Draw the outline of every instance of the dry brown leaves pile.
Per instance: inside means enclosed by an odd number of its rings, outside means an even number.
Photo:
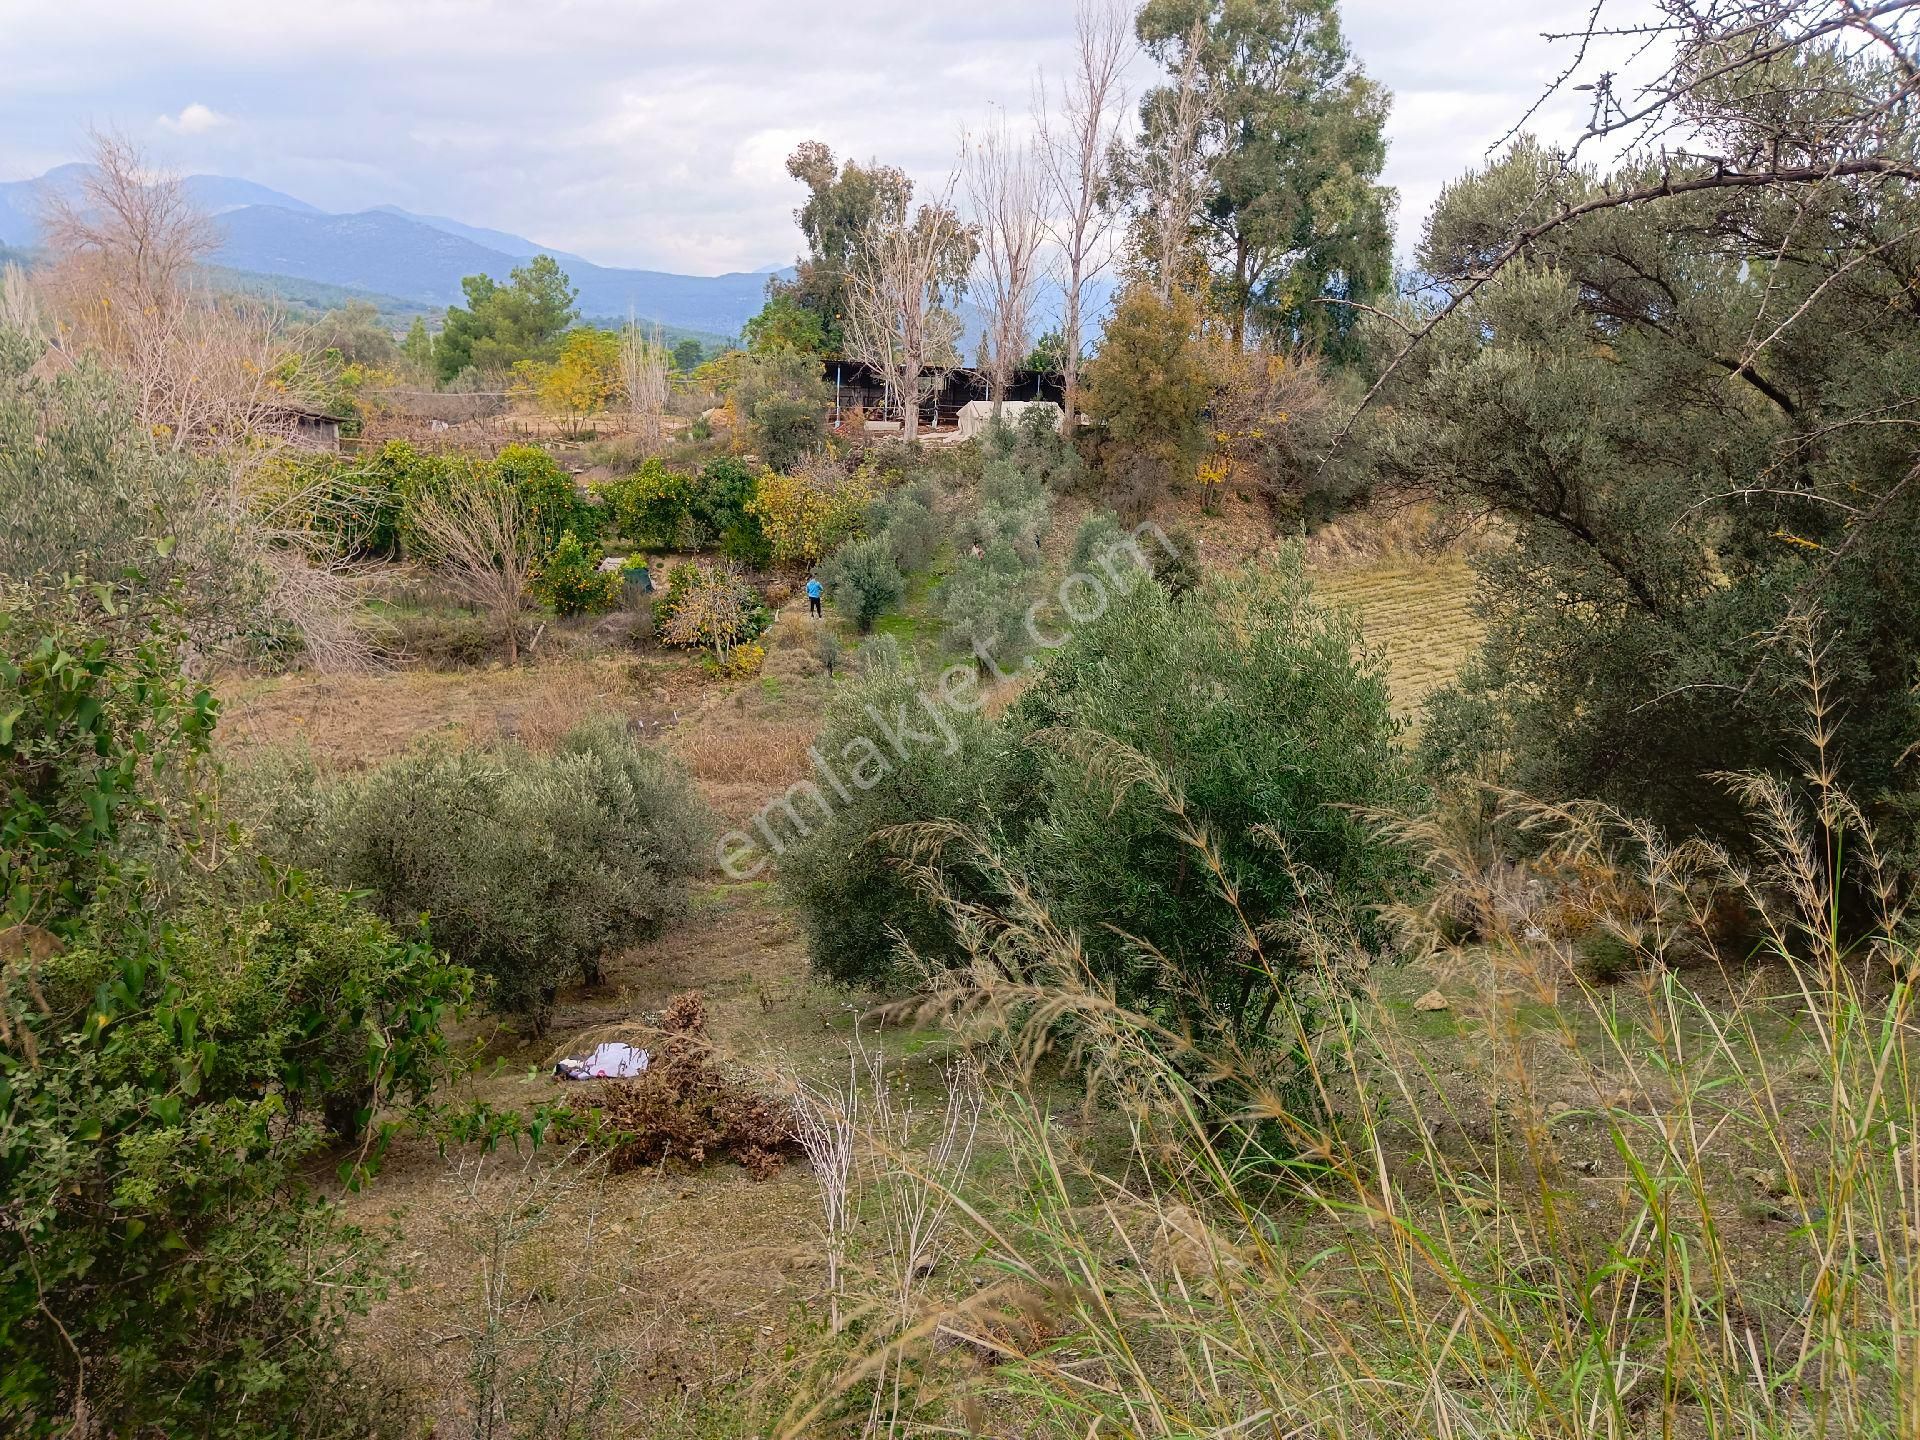
[[[579,1112],[598,1111],[621,1136],[608,1158],[611,1170],[619,1172],[676,1160],[699,1166],[715,1156],[734,1160],[757,1179],[766,1179],[799,1150],[790,1105],[762,1091],[745,1073],[717,1058],[708,1037],[705,1002],[697,990],[672,998],[659,1019],[647,1070],[632,1079],[590,1082],[591,1092],[572,1097],[570,1104]]]

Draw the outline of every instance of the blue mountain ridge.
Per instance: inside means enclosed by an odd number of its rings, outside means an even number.
[[[461,278],[482,273],[504,282],[513,268],[535,254],[553,254],[578,289],[581,315],[597,319],[635,317],[688,331],[735,336],[764,302],[769,271],[705,277],[599,265],[517,235],[388,207],[347,214],[328,213],[286,193],[233,176],[193,175],[183,181],[192,197],[215,218],[222,241],[211,263],[227,269],[320,283],[434,308],[462,302]],[[47,189],[72,191],[87,169],[74,163],[29,180],[0,182],[0,245],[25,250],[39,242],[39,212]]]
[[[706,277],[601,265],[518,235],[385,205],[354,213],[329,213],[284,192],[240,178],[200,174],[183,181],[197,203],[214,216],[222,241],[211,262],[225,269],[345,288],[375,299],[392,298],[412,307],[436,308],[463,303],[462,277],[482,273],[504,282],[513,268],[536,254],[552,254],[578,288],[580,314],[604,322],[632,315],[649,323],[721,336],[735,336],[762,306],[769,277],[792,275],[791,266]],[[0,245],[27,250],[38,241],[38,215],[47,188],[71,190],[86,173],[84,164],[69,164],[34,179],[0,183]],[[1035,317],[1041,330],[1056,324],[1060,306],[1057,285],[1043,284]],[[971,306],[962,306],[970,353],[979,327]],[[1094,310],[1105,310],[1104,286]]]

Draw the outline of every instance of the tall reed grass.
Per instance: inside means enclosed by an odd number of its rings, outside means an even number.
[[[978,838],[941,826],[902,837],[973,959],[923,1002],[997,1063],[976,1165],[952,1182],[950,1249],[965,1270],[920,1307],[843,1338],[828,1384],[795,1392],[780,1433],[1209,1437],[1834,1437],[1920,1435],[1920,1106],[1911,949],[1894,866],[1826,763],[1833,739],[1813,665],[1805,784],[1728,776],[1753,818],[1751,861],[1701,842],[1678,844],[1602,806],[1547,806],[1499,795],[1490,819],[1535,856],[1524,868],[1501,861],[1481,831],[1435,819],[1393,823],[1428,856],[1436,884],[1399,918],[1424,937],[1449,1008],[1416,1009],[1396,968],[1367,965],[1337,932],[1310,935],[1308,974],[1277,974],[1277,1043],[1183,1034],[1115,1004],[1043,904]],[[876,1426],[874,1406],[849,1403],[880,1354],[941,1394]],[[991,904],[946,891],[933,858],[958,846],[999,891]],[[1578,936],[1609,935],[1625,977],[1601,984],[1574,960]],[[1217,851],[1166,790],[1170,823],[1218,875]],[[1247,929],[1246,963],[1258,967],[1278,937]],[[1078,1107],[1059,1082],[1068,1074],[1088,1086]]]

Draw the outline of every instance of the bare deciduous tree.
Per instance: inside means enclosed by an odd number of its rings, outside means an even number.
[[[289,330],[276,307],[253,298],[192,292],[122,328],[122,348],[106,357],[132,389],[142,417],[156,442],[176,448],[216,448],[286,437],[291,407],[302,399],[287,383],[285,361],[302,353],[301,333]]]
[[[54,306],[64,349],[94,354],[128,386],[149,435],[166,448],[213,448],[283,436],[291,404],[303,399],[286,377],[306,368],[282,362],[303,359],[313,347],[304,331],[289,328],[277,307],[250,297],[212,294],[195,277],[218,243],[212,221],[193,202],[179,178],[150,170],[138,150],[121,135],[95,134],[91,162],[75,193],[53,192],[43,201],[44,244],[53,257],[45,289]]]
[[[660,327],[656,325],[650,335],[642,333],[631,315],[621,337],[620,365],[622,382],[636,430],[646,443],[658,444],[664,436],[664,423],[668,405],[671,356]]]
[[[972,294],[986,321],[982,344],[996,419],[1004,401],[1009,378],[1027,351],[1040,245],[1045,231],[1040,178],[1029,147],[1014,139],[1003,114],[968,148],[966,170],[968,196],[979,241],[979,257],[972,283]]]
[[[930,368],[954,363],[960,324],[944,302],[963,287],[976,249],[976,240],[952,205],[959,175],[950,173],[938,195],[910,217],[883,216],[874,222],[848,276],[849,309],[847,332],[853,355],[879,371],[903,407],[903,438],[916,439],[920,408],[928,393],[927,374]]]
[[[517,663],[520,618],[525,609],[527,586],[536,565],[538,547],[517,492],[512,486],[470,475],[457,480],[444,495],[422,496],[414,519],[429,559],[464,597],[492,619],[507,645],[509,665]]]
[[[1064,302],[1062,321],[1063,377],[1069,427],[1078,415],[1079,379],[1087,285],[1105,269],[1114,213],[1110,203],[1108,165],[1125,103],[1122,76],[1132,52],[1131,7],[1122,0],[1081,0],[1076,9],[1075,66],[1062,87],[1057,112],[1051,107],[1044,78],[1035,96],[1037,149],[1052,213],[1051,232],[1059,253]]]
[[[124,136],[108,131],[92,134],[92,156],[75,193],[51,191],[43,199],[41,222],[44,244],[57,259],[55,282],[61,288],[77,284],[83,304],[76,317],[82,323],[110,330],[155,309],[172,308],[188,287],[192,271],[213,253],[219,241],[211,219],[194,204],[179,177],[150,170],[138,149]]]

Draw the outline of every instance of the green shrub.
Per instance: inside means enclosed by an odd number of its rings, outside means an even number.
[[[686,880],[703,864],[706,816],[692,784],[674,764],[636,744],[620,722],[607,719],[574,730],[550,757],[513,747],[490,751],[422,750],[323,791],[311,819],[298,825],[264,816],[262,823],[339,882],[362,892],[388,922],[406,927],[426,916],[436,943],[490,981],[489,999],[500,1010],[531,1015],[541,1029],[560,985],[574,978],[597,979],[604,955],[655,935],[684,904]]]
[[[1604,924],[1596,923],[1583,930],[1574,942],[1574,957],[1581,971],[1595,983],[1610,984],[1617,982],[1641,964],[1640,957],[1635,947],[1616,932]]]
[[[1051,526],[1051,500],[1041,480],[1010,456],[988,458],[982,465],[977,504],[958,521],[955,538],[961,546],[988,548],[1000,541],[1010,545],[1026,567],[1038,566],[1040,559],[1039,543]]]
[[[1134,282],[1115,299],[1097,357],[1085,368],[1085,412],[1101,425],[1101,490],[1115,507],[1129,516],[1145,512],[1173,488],[1190,480],[1208,445],[1206,412],[1213,390],[1196,302],[1177,287],[1164,302],[1151,286]]]
[[[1198,585],[1204,576],[1195,539],[1183,526],[1164,533],[1151,526],[1130,533],[1110,511],[1098,511],[1085,520],[1076,532],[1068,563],[1069,572],[1094,575],[1104,583],[1121,583],[1129,572],[1150,574],[1173,594],[1182,594]]]
[[[895,563],[904,575],[928,568],[946,539],[946,522],[935,508],[936,503],[931,483],[921,480],[891,490],[874,503],[868,522],[869,533],[885,535]]]
[[[74,922],[129,861],[147,859],[191,807],[185,790],[206,751],[218,709],[210,691],[185,677],[180,662],[187,642],[176,607],[157,603],[129,587],[85,586],[71,580],[58,590],[0,589],[0,876],[0,921],[56,927]]]
[[[613,529],[622,538],[653,549],[691,549],[698,543],[694,515],[695,486],[691,476],[669,469],[657,456],[650,458],[632,475],[601,484],[600,493],[608,508]]]
[[[354,1120],[386,1085],[367,1070],[368,1042],[392,1024],[405,1042],[416,1023],[438,1040],[437,1003],[457,1001],[461,980],[423,947],[398,945],[376,920],[314,913],[313,895],[293,883],[281,900],[230,914],[194,911],[147,948],[138,927],[87,934],[32,975],[8,965],[0,1005],[8,1041],[0,1065],[6,1108],[0,1128],[0,1183],[9,1199],[10,1222],[0,1233],[0,1428],[11,1434],[61,1434],[82,1387],[98,1433],[233,1436],[366,1433],[339,1412],[345,1378],[334,1347],[344,1322],[380,1293],[377,1251],[302,1184],[301,1166],[326,1139],[323,1127],[300,1118],[301,1101]],[[74,1368],[74,1347],[88,1358],[83,1378]]]
[[[920,703],[928,681],[903,663],[889,636],[863,646],[861,676],[835,687],[816,749],[833,773],[816,772],[819,800],[789,793],[793,814],[778,808],[769,814],[786,852],[780,856],[779,880],[802,918],[813,966],[825,979],[843,985],[885,986],[901,974],[900,939],[923,957],[938,962],[957,954],[944,919],[902,872],[895,849],[880,834],[890,827],[940,817],[991,824],[996,737],[976,713],[951,712],[952,751]],[[888,732],[895,717],[936,738],[934,743],[896,745]],[[827,801],[844,787],[845,799],[837,805]]]
[[[730,402],[749,431],[757,454],[769,468],[783,473],[826,446],[827,414],[833,398],[817,357],[787,350],[741,357]]]
[[[1199,559],[1198,541],[1185,526],[1177,526],[1165,535],[1171,552],[1164,547],[1150,556],[1154,566],[1154,579],[1171,594],[1177,596],[1197,588],[1204,581],[1206,572]]]
[[[981,555],[961,559],[942,588],[941,614],[948,646],[978,656],[982,665],[1005,665],[1029,638],[1024,624],[1037,590],[1038,573],[1007,540],[994,540]]]
[[[826,594],[837,607],[849,613],[862,633],[870,631],[878,617],[900,602],[906,588],[887,537],[873,536],[842,545],[820,570]]]
[[[154,443],[121,381],[92,358],[61,356],[57,363],[43,363],[46,347],[0,325],[0,580],[57,586],[69,572],[117,582],[132,570],[150,593],[170,593],[179,605],[181,619],[203,653],[239,649],[262,627],[284,622],[257,538],[234,522],[224,503],[229,478],[219,463]]]
[[[255,508],[269,515],[276,528],[303,529],[328,539],[348,558],[397,558],[420,549],[410,513],[424,496],[443,496],[458,478],[476,469],[476,461],[465,455],[423,452],[404,440],[391,440],[376,451],[355,454],[289,452],[267,462],[254,495]]]
[[[837,632],[832,627],[822,626],[817,628],[812,647],[814,656],[830,678],[836,674],[841,664],[845,649]]]
[[[1079,929],[1096,965],[1135,1003],[1205,1007],[1245,1024],[1253,997],[1271,992],[1234,961],[1244,922],[1270,938],[1267,957],[1305,963],[1296,930],[1304,916],[1354,929],[1368,945],[1385,942],[1374,911],[1410,873],[1402,855],[1354,809],[1403,809],[1420,794],[1399,746],[1382,665],[1364,655],[1352,621],[1314,606],[1297,557],[1236,577],[1219,577],[1178,598],[1161,586],[1140,584],[1112,591],[1105,614],[1074,631],[1007,715],[1036,805],[1022,820],[1018,860],[1054,897],[1056,918]],[[1077,733],[1143,756],[1182,799],[1187,817],[1210,834],[1241,913],[1223,903],[1219,887],[1150,787],[1117,782],[1080,747],[1045,738]],[[1144,942],[1159,959],[1147,964],[1125,935]]]
[[[694,512],[710,544],[716,540],[724,556],[738,563],[763,568],[772,562],[771,548],[759,521],[749,507],[757,492],[758,473],[743,461],[731,456],[712,460],[701,471]]]
[[[1010,460],[1018,469],[1054,493],[1068,493],[1082,488],[1087,479],[1085,463],[1069,438],[1061,433],[1048,411],[1033,409],[1024,412],[1015,423],[991,425],[981,441],[985,458]]]
[[[565,535],[572,534],[585,546],[597,545],[601,529],[601,512],[547,451],[533,445],[507,445],[488,467],[495,478],[518,489],[528,524],[537,538],[542,555],[551,552]]]
[[[1100,571],[1103,560],[1129,546],[1130,537],[1111,511],[1101,510],[1092,514],[1076,529],[1068,560],[1069,573],[1094,572]]]
[[[609,609],[620,600],[624,584],[619,573],[601,570],[602,555],[597,545],[590,549],[583,546],[578,536],[568,531],[535,570],[529,586],[535,598],[552,607],[559,615],[567,617]]]
[[[1038,587],[1041,558],[1040,540],[1051,526],[1051,500],[1042,482],[1016,459],[1010,433],[1003,426],[989,433],[981,469],[977,502],[955,524],[955,542],[964,552],[942,589],[942,616],[949,646],[979,655],[982,664],[1000,664],[1028,640],[1026,621]]]
[[[1296,559],[1178,596],[1145,582],[1109,587],[1105,614],[1078,626],[1004,716],[990,723],[949,710],[957,743],[921,746],[903,758],[887,747],[878,717],[913,716],[925,732],[921,680],[892,663],[879,665],[832,708],[820,751],[833,764],[872,745],[885,772],[871,788],[855,776],[849,797],[780,869],[806,921],[816,963],[832,979],[880,980],[893,967],[891,925],[928,958],[952,953],[926,901],[897,875],[881,829],[954,819],[981,832],[1061,923],[1075,928],[1095,973],[1124,1000],[1188,1022],[1264,1027],[1273,989],[1237,962],[1247,925],[1262,935],[1268,961],[1283,969],[1308,963],[1307,922],[1385,943],[1375,911],[1411,873],[1398,847],[1382,839],[1356,808],[1403,808],[1418,802],[1378,662],[1362,657],[1350,622],[1314,607]],[[989,878],[963,855],[944,862],[943,877],[963,894],[980,894]],[[1217,877],[1193,840],[1203,830],[1222,867]]]
[[[841,543],[861,534],[879,487],[879,478],[864,467],[849,472],[831,457],[820,456],[788,475],[769,471],[759,476],[748,510],[760,526],[774,561],[816,564]]]
[[[712,460],[695,476],[672,470],[660,456],[649,458],[634,475],[604,483],[599,490],[609,510],[614,528],[622,537],[653,549],[694,550],[717,544],[724,554],[742,564],[765,565],[771,558],[758,520],[747,508],[756,491],[757,473],[735,456]]]
[[[384,1280],[374,1248],[303,1184],[304,1166],[329,1137],[362,1130],[380,1104],[422,1101],[449,1065],[443,1022],[468,996],[471,977],[422,943],[403,941],[347,898],[231,845],[185,854],[190,838],[215,832],[197,780],[215,710],[183,677],[184,642],[175,616],[131,592],[73,588],[7,594],[0,616],[8,709],[0,713],[0,817],[10,898],[0,928],[0,1191],[7,1203],[0,1255],[0,1432],[67,1435],[82,1409],[93,1434],[353,1436],[405,1419],[358,1414],[335,1347],[348,1316],[366,1309]],[[354,1163],[364,1178],[391,1132],[383,1126]]]

